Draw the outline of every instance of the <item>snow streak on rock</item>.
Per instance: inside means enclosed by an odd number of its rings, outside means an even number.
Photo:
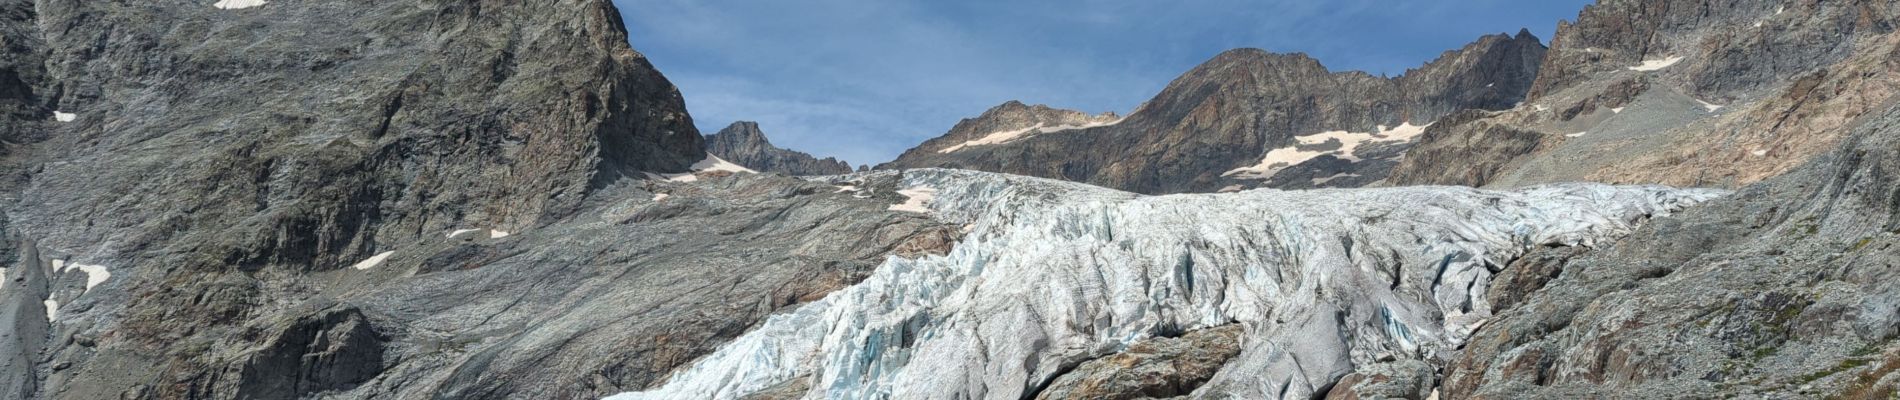
[[[1483,295],[1495,270],[1535,245],[1589,245],[1625,234],[1637,223],[1720,195],[1719,191],[1586,184],[1541,187],[1505,192],[1448,187],[1296,191],[1253,190],[1242,193],[1144,196],[1073,183],[970,171],[918,170],[870,174],[904,174],[903,186],[937,188],[930,206],[941,219],[975,225],[965,240],[946,256],[888,260],[868,280],[776,317],[680,372],[654,391],[617,394],[614,399],[733,398],[795,379],[810,379],[808,398],[1021,399],[1070,367],[1145,338],[1235,323],[1245,327],[1245,349],[1195,394],[1218,394],[1249,398],[1308,398],[1353,369],[1385,357],[1424,359],[1447,356],[1492,314]]]

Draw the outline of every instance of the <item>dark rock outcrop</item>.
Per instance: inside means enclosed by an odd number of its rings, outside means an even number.
[[[1332,72],[1304,54],[1275,54],[1253,49],[1230,50],[1189,71],[1125,119],[1111,125],[1035,135],[1000,144],[974,145],[943,151],[981,135],[965,132],[964,124],[944,138],[935,139],[880,168],[942,167],[972,169],[1072,180],[1143,193],[1210,192],[1234,186],[1256,187],[1273,174],[1250,179],[1233,177],[1232,170],[1257,165],[1270,150],[1299,146],[1295,137],[1330,131],[1373,132],[1407,123],[1421,126],[1460,109],[1508,109],[1522,100],[1538,70],[1545,47],[1526,31],[1515,36],[1491,35],[1396,78],[1375,77],[1361,72]],[[1338,180],[1340,185],[1377,181],[1394,160],[1366,163],[1361,179]],[[1325,168],[1336,175],[1361,172],[1357,169]]]
[[[809,154],[776,147],[770,143],[756,122],[737,121],[717,133],[705,137],[706,151],[723,159],[760,172],[774,172],[797,176],[846,174],[852,172],[852,168],[848,163],[828,157],[821,160]]]

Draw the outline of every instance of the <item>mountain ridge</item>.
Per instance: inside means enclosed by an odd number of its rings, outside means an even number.
[[[849,173],[853,170],[848,163],[830,157],[819,159],[809,154],[773,146],[755,121],[736,121],[727,127],[716,133],[706,136],[706,151],[727,160],[757,171],[782,173],[795,176],[812,175],[832,175]]]
[[[1526,31],[1515,37],[1507,34],[1488,35],[1398,77],[1382,78],[1355,71],[1333,72],[1305,54],[1276,54],[1257,49],[1235,49],[1221,53],[1181,75],[1130,115],[1113,124],[1064,131],[1059,135],[1037,135],[1005,143],[973,146],[951,153],[924,151],[955,140],[937,138],[878,168],[944,167],[963,168],[1072,180],[1143,193],[1208,192],[1237,185],[1247,187],[1260,184],[1257,180],[1229,178],[1225,172],[1255,164],[1271,149],[1295,147],[1294,137],[1334,130],[1375,131],[1380,125],[1424,124],[1454,110],[1470,107],[1508,108],[1518,102],[1529,85],[1543,54],[1543,45]],[[1341,174],[1359,171],[1369,183],[1392,163],[1388,159],[1357,165],[1348,162]],[[1363,182],[1340,180],[1337,185],[1355,186]]]

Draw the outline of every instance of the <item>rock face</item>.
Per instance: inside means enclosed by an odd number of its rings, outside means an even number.
[[[1397,167],[1389,184],[1468,184],[1507,187],[1554,182],[1583,181],[1738,187],[1783,174],[1828,150],[1865,118],[1883,109],[1900,87],[1900,37],[1893,33],[1900,20],[1900,6],[1878,1],[1822,2],[1648,0],[1605,2],[1586,8],[1575,24],[1561,25],[1525,106],[1483,118],[1462,120],[1473,126],[1441,129],[1472,132],[1426,138],[1420,146],[1446,156],[1470,152],[1485,171],[1480,177],[1459,159],[1409,157]],[[1471,135],[1498,137],[1506,128],[1518,139],[1534,132],[1543,137],[1534,149],[1474,139]],[[1511,144],[1530,140],[1498,138]]]
[[[797,176],[810,175],[836,175],[854,172],[849,164],[829,157],[821,160],[805,153],[779,148],[770,143],[756,122],[737,121],[715,134],[706,136],[706,151],[728,161],[762,172],[774,172]]]
[[[1561,265],[1561,274],[1480,330],[1445,375],[1447,398],[1501,398],[1596,397],[1613,393],[1644,393],[1655,397],[1892,398],[1900,379],[1900,291],[1892,282],[1900,261],[1900,175],[1900,107],[1889,107],[1848,135],[1842,146],[1787,175],[1748,187],[1737,194],[1675,217],[1657,220],[1612,247],[1572,257]]]
[[[1082,363],[1072,371],[1057,378],[1035,396],[1039,400],[1072,399],[1119,400],[1186,396],[1208,380],[1230,359],[1241,351],[1239,340],[1243,330],[1238,326],[1226,326],[1190,332],[1177,338],[1157,338],[1135,343],[1120,353]]]
[[[0,226],[7,245],[0,247],[0,397],[39,399],[162,398],[581,398],[643,388],[774,312],[860,280],[886,256],[942,253],[959,232],[918,215],[887,210],[901,195],[856,197],[833,186],[773,176],[702,173],[695,182],[646,181],[647,172],[671,175],[709,158],[675,88],[628,46],[618,11],[606,0],[568,0],[527,5],[504,2],[224,2],[165,0],[129,5],[105,2],[0,1],[0,166]]]
[[[950,134],[930,141],[880,168],[950,167],[1056,178],[1144,193],[1204,192],[1262,186],[1354,186],[1380,180],[1417,130],[1454,111],[1469,109],[1506,109],[1522,101],[1538,71],[1545,48],[1526,31],[1515,36],[1490,35],[1397,78],[1381,78],[1358,72],[1332,72],[1304,54],[1274,54],[1250,48],[1226,52],[1184,74],[1142,107],[1117,123],[1027,135],[1011,135],[1024,124],[986,124],[988,118],[966,121]],[[1274,178],[1282,170],[1300,170],[1301,179]]]

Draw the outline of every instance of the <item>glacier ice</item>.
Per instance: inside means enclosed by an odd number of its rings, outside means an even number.
[[[1068,182],[971,171],[915,170],[868,172],[873,175],[901,174],[902,186],[937,188],[930,206],[939,219],[973,226],[963,241],[947,255],[889,259],[864,281],[787,313],[778,314],[648,391],[617,394],[610,399],[734,398],[795,379],[809,379],[807,398],[1018,399],[1082,361],[1116,352],[1134,341],[1170,333],[1237,323],[1244,327],[1243,351],[1194,394],[1262,398],[1308,398],[1355,367],[1384,358],[1444,359],[1492,314],[1483,295],[1495,270],[1537,245],[1590,245],[1628,233],[1637,223],[1722,195],[1718,190],[1571,183],[1499,192],[1457,187],[1416,187],[1145,196]],[[857,180],[867,174],[822,179]]]

